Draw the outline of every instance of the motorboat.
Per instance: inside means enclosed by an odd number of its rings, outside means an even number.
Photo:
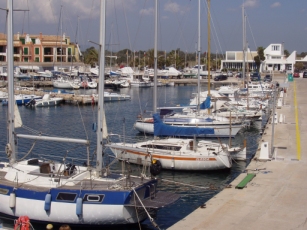
[[[28,103],[30,101],[34,99],[41,99],[42,97],[43,96],[38,96],[33,94],[29,95],[25,94],[18,94],[16,95],[15,96],[15,100],[17,105],[24,105]]]
[[[33,99],[29,101],[29,102],[25,104],[26,106],[35,107],[45,107],[56,106],[62,103],[64,99],[60,97],[51,97],[53,96],[49,93],[50,94],[45,94],[42,99]]]

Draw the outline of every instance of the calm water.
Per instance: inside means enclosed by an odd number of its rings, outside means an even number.
[[[245,169],[247,162],[239,162],[234,164],[230,170],[215,172],[190,172],[164,171],[158,176],[161,178],[160,189],[175,192],[180,194],[181,198],[178,202],[171,206],[160,210],[156,218],[156,222],[161,229],[165,229],[182,219],[223,189],[225,185],[229,184],[239,173]],[[90,139],[92,144],[91,149],[91,156],[94,151],[96,140],[96,136],[92,129],[92,124],[96,121],[97,115],[97,107],[64,104],[57,107],[29,109],[24,106],[19,107],[25,128],[16,129],[18,133],[24,133],[33,134],[33,132],[45,135],[57,136],[75,138]],[[121,89],[119,93],[129,94],[131,97],[131,101],[114,102],[105,103],[106,116],[108,128],[108,132],[121,134],[125,133],[127,138],[138,139],[145,138],[132,128],[138,114],[142,111],[152,111],[152,100],[153,88],[147,88],[143,89],[135,88],[128,89]],[[77,162],[82,163],[86,160],[86,151],[85,147],[72,144],[52,142],[36,142],[33,150],[30,156],[37,156],[37,154],[60,160],[66,154],[71,157]],[[181,86],[177,87],[158,87],[158,106],[167,106],[188,105],[190,99],[197,89],[195,86]],[[232,141],[232,145],[242,145],[245,137],[247,140],[248,152],[249,158],[256,152],[261,123],[256,121],[250,128],[242,129]],[[6,121],[7,107],[0,105],[0,140],[1,150],[4,150],[7,142],[6,131]],[[18,145],[18,150],[21,156],[29,151],[34,142],[30,140],[20,139]],[[148,220],[141,224],[141,229],[155,229]],[[84,94],[90,94],[96,92],[92,90],[80,90],[75,93]],[[138,225],[120,228],[123,229],[139,229]],[[4,151],[0,151],[0,160],[6,159]],[[142,168],[138,166],[132,166],[135,174]],[[45,226],[35,226],[35,229],[45,229]],[[220,140],[223,142],[228,142],[228,138]],[[106,157],[106,162],[111,161]],[[180,182],[176,184],[172,182]]]

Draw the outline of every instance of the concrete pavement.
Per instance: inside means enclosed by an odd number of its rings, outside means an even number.
[[[238,185],[247,174],[246,172],[240,174],[231,184],[231,188],[226,188],[207,202],[205,208],[199,208],[189,215],[169,228],[170,230],[187,229],[200,230],[198,229],[215,230],[235,230],[258,229],[299,230],[307,229],[307,136],[307,79],[300,78],[293,81],[295,82],[290,82],[283,99],[283,105],[280,109],[276,109],[279,118],[281,113],[284,119],[279,123],[274,125],[274,139],[273,141],[274,151],[270,160],[259,160],[260,154],[260,147],[263,142],[268,142],[270,150],[271,148],[272,134],[272,122],[268,123],[263,133],[258,149],[254,158],[248,166],[246,171],[250,173],[254,173],[257,175],[242,189],[236,189],[235,186]],[[280,77],[280,82],[284,80],[284,77]]]

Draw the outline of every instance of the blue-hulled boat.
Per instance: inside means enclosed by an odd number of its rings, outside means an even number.
[[[13,22],[13,1],[7,1],[8,7],[8,31],[7,35],[8,45],[7,49],[8,71],[8,90],[9,94],[8,113],[8,142],[5,147],[9,162],[0,162],[0,215],[13,219],[27,215],[32,222],[51,223],[85,226],[90,225],[110,225],[138,223],[147,218],[154,222],[152,216],[161,208],[174,202],[180,197],[176,194],[158,191],[157,186],[156,172],[148,177],[144,173],[140,176],[134,176],[130,174],[130,170],[123,170],[121,174],[111,172],[110,167],[104,164],[104,144],[107,134],[105,123],[103,99],[98,101],[97,134],[96,152],[96,162],[91,162],[89,154],[90,140],[24,134],[20,133],[18,128],[22,127],[21,119],[14,104],[13,67],[13,32],[12,28]],[[42,160],[35,158],[17,160],[17,148],[18,138],[36,141],[46,141],[72,143],[85,145],[87,149],[87,162],[82,166],[75,165],[72,161],[69,165],[66,159],[69,151],[64,151],[63,161],[58,162],[46,159]],[[104,81],[104,71],[105,55],[104,51],[105,37],[105,13],[106,7],[105,0],[101,0],[101,15],[100,42],[101,46],[100,65],[100,78]],[[103,98],[104,84],[99,84],[99,98]]]

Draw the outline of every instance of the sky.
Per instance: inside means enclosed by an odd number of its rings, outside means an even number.
[[[265,48],[272,43],[284,43],[286,49],[291,53],[295,50],[299,53],[307,51],[307,0],[211,0],[210,9],[211,18],[210,22],[211,46],[211,53],[224,53],[228,51],[238,51],[243,49],[242,5],[244,5],[246,18],[246,39],[250,50],[254,51],[261,46]],[[14,33],[38,34],[41,32],[46,35],[59,35],[63,33],[71,38],[71,42],[77,42],[80,46],[82,51],[92,46],[97,47],[94,43],[90,43],[89,40],[98,43],[99,37],[100,0],[14,0],[14,9],[29,11],[14,11]],[[128,49],[136,52],[140,50],[144,51],[154,48],[154,0],[106,0],[107,4],[106,33],[106,41],[107,49],[113,51]],[[159,4],[158,11],[158,49],[168,52],[177,49],[186,52],[193,52],[197,51],[198,29],[198,0],[158,0]],[[208,48],[208,23],[207,0],[201,0],[201,52],[206,52]],[[0,10],[0,33],[6,33],[6,10]],[[6,1],[2,0],[0,4],[0,8],[6,9]]]

